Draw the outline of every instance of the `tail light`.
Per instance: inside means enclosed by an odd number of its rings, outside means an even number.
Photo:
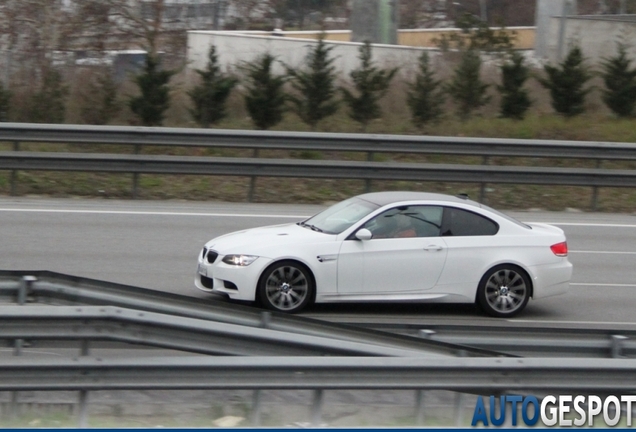
[[[560,242],[549,247],[556,256],[564,257],[568,255],[568,249],[567,242]]]

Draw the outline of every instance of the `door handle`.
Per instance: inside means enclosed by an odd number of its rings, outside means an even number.
[[[424,250],[429,251],[438,251],[442,250],[442,246],[438,245],[430,245],[426,247],[424,247]]]

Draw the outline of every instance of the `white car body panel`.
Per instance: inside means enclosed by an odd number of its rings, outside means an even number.
[[[382,294],[409,293],[420,292],[432,289],[436,284],[444,266],[447,249],[443,239],[439,238],[413,238],[381,239],[366,241],[359,241],[351,240],[343,242],[338,259],[338,294]]]
[[[526,272],[532,284],[531,291],[534,299],[566,293],[572,273],[572,267],[566,256],[557,256],[550,249],[551,245],[566,241],[563,231],[557,227],[544,224],[534,224],[530,228],[470,201],[433,194],[422,194],[434,198],[425,200],[407,199],[383,205],[337,235],[320,232],[294,224],[280,225],[246,230],[222,236],[205,243],[205,247],[220,254],[215,262],[210,264],[200,253],[195,286],[203,291],[227,294],[231,299],[252,301],[256,299],[259,278],[270,264],[284,260],[298,261],[309,269],[316,285],[315,302],[380,301],[408,301],[475,302],[477,289],[481,279],[492,268],[501,264],[518,266]],[[374,239],[362,241],[352,237],[366,222],[390,208],[429,205],[459,208],[483,215],[500,226],[496,235],[452,236]],[[223,263],[223,257],[232,254],[259,256],[252,264],[242,267]],[[213,281],[213,290],[205,286],[206,277]],[[225,286],[228,281],[236,287]],[[361,195],[372,197],[377,194]]]

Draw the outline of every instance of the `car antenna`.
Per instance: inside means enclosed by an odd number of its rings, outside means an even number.
[[[469,195],[466,193],[461,193],[457,195],[458,198],[465,199],[465,200],[469,199]]]

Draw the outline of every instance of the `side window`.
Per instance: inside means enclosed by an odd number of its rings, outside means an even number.
[[[493,221],[485,217],[469,211],[457,208],[447,207],[444,212],[444,219],[442,229],[442,236],[481,236],[494,235],[499,231],[499,226]]]
[[[443,208],[438,206],[403,206],[386,211],[365,224],[364,227],[370,230],[374,239],[387,238],[432,237],[439,236],[442,223]]]
[[[411,225],[415,231],[417,237],[439,237],[442,224],[443,207],[437,206],[414,206],[409,208],[409,211],[405,214],[409,217]]]

